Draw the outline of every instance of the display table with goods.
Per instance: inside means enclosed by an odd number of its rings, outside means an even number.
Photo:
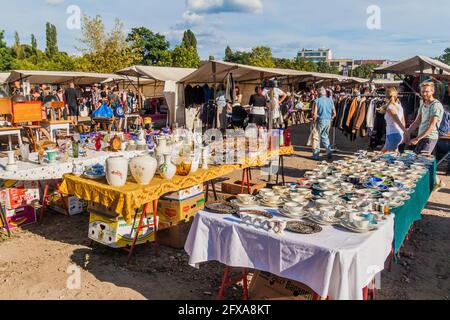
[[[43,182],[43,192],[41,214],[41,219],[44,216],[46,204],[48,200],[50,183],[53,182],[58,188],[60,179],[61,180],[65,174],[82,171],[97,164],[105,165],[106,159],[114,155],[122,156],[129,159],[143,154],[147,150],[138,150],[134,147],[134,151],[121,151],[121,145],[127,143],[108,136],[93,133],[90,138],[87,134],[81,143],[70,138],[58,140],[56,143],[49,141],[41,141],[39,145],[39,149],[37,153],[29,153],[29,149],[28,145],[21,145],[20,156],[20,161],[16,157],[16,153],[13,151],[8,152],[8,158],[0,158],[0,178],[3,180]],[[144,148],[147,149],[146,143]]]
[[[106,166],[103,170],[105,176],[92,177],[82,172],[78,174],[68,174],[64,176],[64,180],[59,189],[62,193],[72,195],[89,202],[98,204],[113,211],[113,215],[123,219],[125,223],[131,224],[133,220],[139,220],[138,231],[135,235],[137,241],[142,222],[150,211],[149,204],[153,205],[155,240],[157,236],[157,216],[158,200],[167,194],[187,189],[204,184],[229,174],[236,170],[245,169],[242,161],[233,162],[229,164],[220,164],[213,154],[220,154],[221,150],[213,152],[210,147],[203,147],[203,140],[199,140],[197,144],[193,141],[188,141],[169,133],[154,136],[155,152],[153,157],[149,155],[134,158],[130,161],[122,157],[112,157],[106,160]],[[270,154],[277,154],[281,152],[288,155],[293,149],[289,147]],[[132,244],[130,251],[130,258],[136,245]],[[141,208],[142,209],[136,217],[136,210]],[[98,170],[103,169],[99,165]]]
[[[314,290],[321,297],[333,299],[367,299],[367,286],[382,269],[393,248],[397,252],[412,224],[419,219],[430,194],[431,187],[434,183],[435,164],[433,160],[407,153],[400,156],[361,152],[354,156],[331,164],[323,163],[316,169],[306,173],[306,178],[288,186],[261,190],[257,196],[241,194],[229,203],[207,203],[205,210],[196,216],[185,247],[193,267],[207,261],[219,261],[227,266],[220,295],[222,295],[230,267],[259,270],[304,283]]]

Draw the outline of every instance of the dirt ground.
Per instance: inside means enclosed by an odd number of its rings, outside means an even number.
[[[131,264],[126,265],[126,253],[97,245],[91,248],[87,237],[89,216],[85,215],[71,218],[48,212],[44,222],[14,233],[11,240],[0,234],[0,298],[9,300],[24,299],[102,300],[106,299],[195,300],[215,299],[221,281],[223,266],[215,262],[203,264],[199,270],[193,268],[188,265],[188,257],[184,251],[159,246],[159,257],[154,257],[151,244],[139,247]],[[433,194],[424,213],[423,220],[416,225],[416,229],[409,242],[405,245],[398,263],[393,265],[391,271],[385,270],[382,274],[381,290],[377,292],[376,299],[387,300],[429,299],[448,300],[450,296],[450,210],[450,177],[439,175],[447,186]],[[307,137],[307,127],[303,126],[294,128],[293,142],[296,147],[296,155],[285,159],[287,181],[293,181],[303,175],[304,171],[315,167],[317,163],[310,160],[311,150],[305,146]],[[336,143],[339,150],[337,157],[365,148],[368,144],[366,140],[360,140],[352,144],[344,137],[338,134]],[[81,289],[67,289],[67,283],[74,265],[81,273]],[[233,300],[240,299],[242,291],[240,286],[235,286],[226,291],[226,298]]]

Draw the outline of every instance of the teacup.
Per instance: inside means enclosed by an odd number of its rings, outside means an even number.
[[[273,193],[266,193],[264,197],[263,196],[264,201],[268,202],[269,203],[277,203],[280,199],[281,198],[280,196]]]
[[[250,204],[248,203],[252,202],[253,197],[251,195],[247,194],[239,194],[238,196],[237,194],[237,198],[241,203],[246,204]]]
[[[352,224],[359,229],[364,230],[368,229],[369,225],[370,225],[370,221],[364,217],[358,216],[354,218]]]
[[[330,207],[324,207],[320,209],[320,214],[323,219],[329,221],[335,217],[336,215],[336,210]]]
[[[261,196],[263,196],[267,193],[273,193],[273,190],[268,188],[263,188],[262,190],[261,188],[259,192]]]
[[[298,213],[302,212],[303,208],[299,203],[295,202],[289,202],[285,203],[285,210],[286,210],[291,213]]]
[[[290,198],[294,201],[298,203],[299,202],[303,202],[305,200],[305,196],[303,194],[297,193],[290,193]]]

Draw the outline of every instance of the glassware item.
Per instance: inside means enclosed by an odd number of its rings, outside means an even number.
[[[27,162],[29,161],[30,151],[30,146],[27,144],[22,144],[21,146],[20,144],[20,149],[21,153],[22,161]]]
[[[79,142],[77,141],[73,141],[72,146],[73,154],[73,158],[79,158]]]

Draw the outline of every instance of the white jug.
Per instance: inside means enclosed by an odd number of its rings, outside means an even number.
[[[112,157],[106,160],[106,177],[109,184],[114,187],[121,187],[125,185],[127,181],[128,175],[128,160],[123,157]]]

